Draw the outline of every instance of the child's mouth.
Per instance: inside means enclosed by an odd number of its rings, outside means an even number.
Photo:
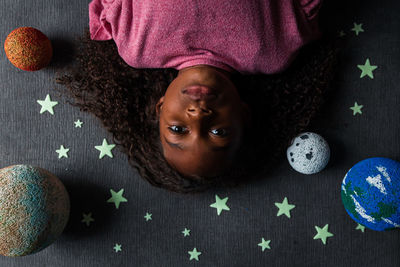
[[[191,98],[196,100],[199,99],[204,99],[208,98],[208,99],[217,97],[216,96],[216,92],[214,89],[207,86],[201,85],[192,85],[187,87],[182,90],[182,93],[187,95]]]

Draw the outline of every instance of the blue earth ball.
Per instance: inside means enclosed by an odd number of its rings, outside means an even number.
[[[370,229],[378,231],[389,230],[400,227],[400,162],[388,158],[378,157],[374,157],[363,160],[354,165],[346,174],[343,180],[341,188],[341,193],[342,201],[346,210],[350,217],[358,223]]]
[[[312,174],[317,173],[324,169],[328,163],[330,158],[330,149],[328,144],[323,137],[315,133],[309,132],[304,132],[295,137],[291,142],[291,144],[287,150],[287,158],[292,168],[301,173],[306,174]]]
[[[38,252],[51,244],[62,232],[69,218],[70,206],[69,196],[62,182],[53,174],[41,168],[28,165],[14,165],[0,169],[0,254],[6,256],[22,256]]]

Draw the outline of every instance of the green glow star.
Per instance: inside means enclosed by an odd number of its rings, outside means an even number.
[[[368,57],[364,65],[357,65],[358,68],[362,70],[360,77],[361,78],[367,75],[372,79],[374,78],[373,75],[372,71],[376,69],[378,67],[375,65],[370,65],[370,62]]]
[[[189,234],[190,230],[185,228],[185,230],[181,232],[184,234],[184,237],[187,236],[191,235],[190,234],[190,232]]]
[[[294,205],[288,204],[288,202],[287,197],[285,197],[282,203],[275,203],[275,204],[279,209],[277,215],[278,216],[285,214],[289,219],[290,217],[290,210],[294,208],[296,206]]]
[[[61,148],[55,151],[59,154],[58,157],[59,159],[63,157],[69,158],[68,157],[67,153],[69,150],[68,148],[64,148],[64,146],[62,145],[59,147]]]
[[[358,224],[356,228],[354,229],[359,230],[361,230],[364,234],[365,226],[363,226],[359,224]]]
[[[121,189],[117,194],[114,190],[110,189],[112,196],[111,198],[106,201],[109,202],[114,202],[117,209],[119,208],[120,201],[121,202],[127,202],[127,199],[122,196],[124,189]]]
[[[94,147],[101,152],[99,156],[99,159],[103,158],[106,155],[112,158],[113,158],[113,155],[111,151],[115,146],[115,144],[108,144],[105,138],[104,137],[102,145],[96,146]]]
[[[338,34],[339,37],[344,37],[346,35],[344,31],[342,29]]]
[[[147,221],[152,220],[151,216],[153,215],[151,213],[150,215],[147,211],[146,214],[144,217],[146,220]]]
[[[361,107],[362,109],[363,105],[358,105],[356,101],[353,107],[350,107],[351,110],[353,110],[353,116],[357,114],[357,113],[362,114]]]
[[[78,128],[82,128],[82,126],[83,122],[81,122],[78,118],[78,120],[74,122],[75,126],[75,128],[80,127]]]
[[[362,23],[358,24],[354,23],[354,27],[350,30],[355,31],[355,33],[358,37],[358,33],[360,32],[364,32],[364,30],[362,28]]]
[[[326,243],[326,239],[329,237],[332,237],[333,235],[332,233],[328,232],[328,228],[329,226],[327,223],[322,229],[317,226],[315,226],[315,228],[317,231],[318,232],[316,236],[314,236],[314,239],[318,239],[319,237],[325,246]]]
[[[224,210],[230,210],[226,203],[228,199],[228,197],[225,198],[221,200],[218,196],[219,195],[215,195],[216,200],[217,201],[209,206],[212,207],[217,208],[217,213],[219,216],[223,209]]]
[[[189,255],[190,253],[190,259],[188,260],[197,259],[195,260],[199,261],[198,256],[203,253],[199,252],[198,252],[196,248],[194,248],[193,251],[188,251]]]
[[[89,226],[90,222],[92,222],[95,220],[91,217],[92,215],[92,213],[88,213],[87,216],[84,212],[83,214],[83,220],[82,218],[81,222],[86,223],[86,226]]]
[[[264,251],[266,248],[271,249],[269,245],[269,244],[271,240],[269,240],[265,241],[263,237],[262,240],[262,242],[257,245],[262,247],[262,251]]]
[[[121,247],[123,246],[121,244],[117,244],[117,242],[114,247],[115,252],[122,251]]]
[[[41,114],[46,111],[47,111],[54,116],[53,107],[58,104],[58,102],[56,101],[51,101],[50,96],[51,95],[47,94],[45,100],[37,100],[37,104],[38,102],[41,106],[40,114]]]

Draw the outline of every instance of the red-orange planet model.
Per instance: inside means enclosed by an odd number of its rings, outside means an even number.
[[[45,35],[40,31],[32,27],[20,27],[13,30],[7,37],[4,44],[6,55],[10,62],[17,68],[27,71],[36,71],[46,66],[50,63],[52,57],[53,51],[51,42],[46,35]]]

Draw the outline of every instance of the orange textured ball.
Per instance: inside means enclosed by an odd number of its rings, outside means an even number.
[[[47,36],[40,31],[32,27],[21,27],[13,30],[7,37],[4,44],[5,53],[10,62],[17,68],[27,71],[36,71],[46,66],[50,63],[52,57],[53,51],[51,43]]]

